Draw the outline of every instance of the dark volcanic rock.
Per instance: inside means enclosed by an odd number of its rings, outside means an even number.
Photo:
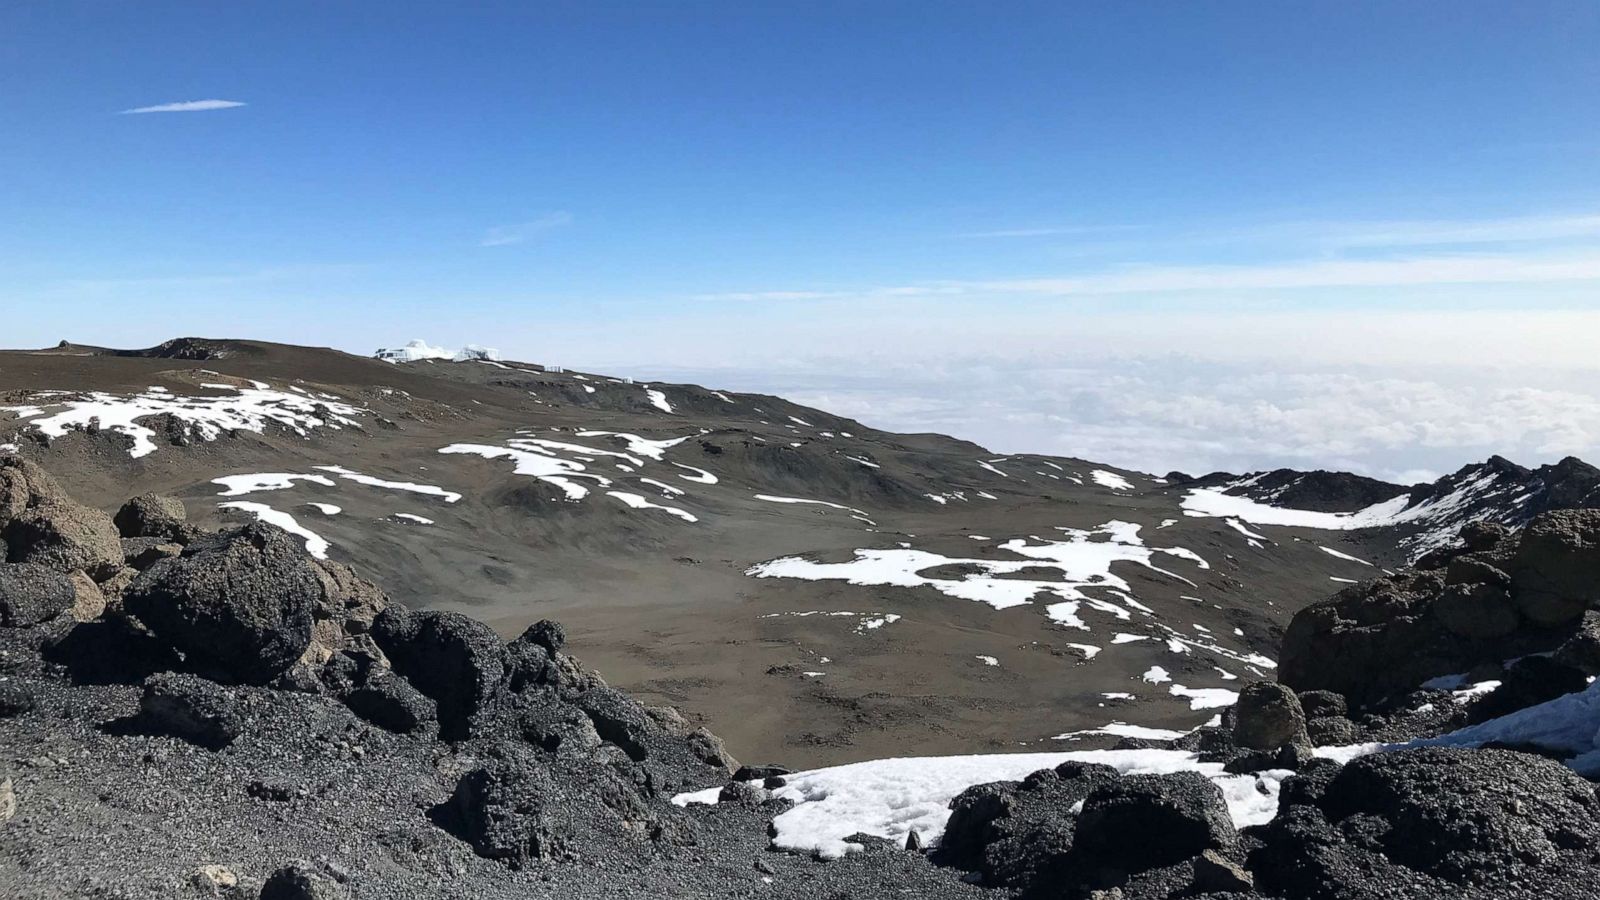
[[[1287,687],[1271,682],[1253,682],[1243,689],[1234,708],[1233,736],[1235,744],[1243,749],[1273,751],[1287,744],[1309,744],[1305,726],[1305,715],[1296,693]]]
[[[124,562],[126,566],[142,571],[162,559],[180,555],[183,549],[182,545],[160,537],[122,538],[121,543]]]
[[[147,493],[127,500],[115,515],[114,522],[121,535],[126,538],[158,538],[171,539],[185,534],[186,511],[182,502],[175,498],[152,493]]]
[[[1600,510],[1559,510],[1541,516],[1524,529],[1512,565],[1513,594],[1518,607],[1532,622],[1542,625],[1557,625],[1577,619],[1591,605],[1600,604]]]
[[[462,740],[475,734],[476,719],[487,709],[505,679],[505,646],[489,626],[456,613],[432,611],[412,612],[391,606],[375,619],[372,629],[373,637],[397,671],[436,703],[441,737],[447,740]]]
[[[9,548],[8,559],[16,563],[37,563],[65,573],[81,569],[96,577],[108,576],[123,566],[120,539],[109,517],[102,512],[70,501],[57,501],[30,507],[10,520],[4,527],[4,537]]]
[[[75,599],[74,587],[66,576],[51,568],[40,564],[0,564],[0,627],[24,627],[52,619],[71,608]]]
[[[404,678],[385,671],[373,673],[366,683],[345,695],[343,702],[360,717],[391,732],[409,734],[431,731],[437,724],[437,714],[435,702],[417,690]]]
[[[9,682],[0,681],[0,718],[7,718],[19,715],[33,710],[36,704],[36,700],[32,692],[21,685]]]
[[[656,839],[664,834],[664,825],[631,783],[621,778],[613,768],[591,763],[557,772],[546,762],[524,752],[508,751],[462,776],[449,800],[429,812],[436,824],[470,844],[478,855],[503,862],[515,870],[537,860],[569,859],[594,852],[609,843]],[[571,800],[586,793],[588,798],[575,807]]]
[[[1135,872],[1181,862],[1208,850],[1233,851],[1238,838],[1220,788],[1198,773],[1186,772],[1168,775],[1132,775],[1095,788],[1088,795],[1078,819],[1073,855],[1096,867]]]
[[[302,861],[296,861],[273,872],[263,885],[259,900],[344,900],[349,897],[349,892],[336,880],[320,872],[309,863]]]
[[[1251,855],[1251,866],[1262,890],[1293,900],[1313,898],[1446,896],[1458,887],[1504,890],[1566,883],[1574,865],[1585,865],[1600,843],[1599,809],[1592,786],[1556,762],[1508,751],[1428,748],[1376,754],[1353,761],[1332,777],[1321,791],[1288,791],[1298,778],[1286,783],[1278,818],[1260,831],[1262,843]],[[1488,896],[1545,896],[1536,894],[1484,893]]]
[[[305,651],[311,640],[314,613],[321,589],[302,545],[282,530],[262,523],[253,523],[238,529],[217,533],[191,543],[181,557],[161,561],[139,576],[123,596],[124,607],[198,666],[246,683],[265,683],[292,665]]]
[[[1518,660],[1507,668],[1500,687],[1475,701],[1469,711],[1469,721],[1480,722],[1548,701],[1566,694],[1584,690],[1587,686],[1586,672],[1546,656],[1529,656]]]
[[[244,718],[238,698],[230,689],[194,675],[167,673],[153,676],[145,682],[137,725],[147,733],[166,734],[212,750],[221,749],[234,741],[244,729]]]
[[[1466,554],[1450,550],[1437,570],[1404,572],[1345,589],[1333,597],[1300,610],[1289,623],[1280,656],[1279,680],[1299,690],[1328,689],[1344,694],[1357,711],[1402,698],[1432,678],[1465,672],[1511,658],[1552,652],[1566,643],[1572,664],[1586,671],[1600,667],[1600,634],[1585,617],[1590,603],[1600,601],[1600,509],[1543,512],[1521,534],[1477,525],[1464,530],[1476,549]]]
[[[1096,788],[1115,782],[1121,777],[1113,767],[1093,764],[1066,763],[1056,768],[1037,771],[1021,782],[999,782],[970,787],[951,802],[952,814],[932,857],[941,864],[980,871],[986,884],[1026,890],[1060,880],[1070,866],[1077,816],[1073,809]]]
[[[523,631],[522,639],[539,645],[552,654],[558,653],[565,645],[566,637],[565,629],[560,623],[549,620],[540,620]]]
[[[1305,716],[1308,720],[1318,718],[1348,715],[1348,705],[1346,699],[1340,694],[1330,691],[1306,691],[1298,693],[1298,698]]]

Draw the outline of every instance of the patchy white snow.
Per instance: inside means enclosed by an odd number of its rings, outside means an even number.
[[[1237,518],[1229,518],[1225,520],[1227,526],[1243,535],[1252,548],[1261,548],[1264,542],[1270,542],[1266,536],[1253,531]]]
[[[322,514],[326,516],[338,515],[342,512],[342,508],[337,505],[319,502],[309,502],[304,505],[315,509]]]
[[[1068,732],[1052,736],[1051,740],[1063,740],[1074,741],[1083,737],[1098,736],[1129,737],[1153,740],[1174,740],[1183,736],[1184,732],[1129,724],[1118,721],[1097,728]]]
[[[435,524],[434,520],[418,515],[407,513],[394,513],[392,517],[417,524],[427,525],[431,525]]]
[[[1035,771],[1070,761],[1109,764],[1125,774],[1160,774],[1195,770],[1212,779],[1222,790],[1236,827],[1265,823],[1276,813],[1279,783],[1292,772],[1274,770],[1252,775],[1227,775],[1219,764],[1201,763],[1195,754],[1169,750],[1126,750],[885,759],[792,774],[775,794],[796,804],[773,821],[775,847],[834,859],[863,848],[844,839],[857,833],[877,835],[899,844],[914,830],[926,842],[936,842],[950,817],[949,802],[971,785],[1000,780],[1020,780]],[[714,789],[674,797],[677,804],[715,802]]]
[[[97,392],[78,394],[43,392],[33,395],[38,405],[0,406],[0,410],[11,411],[39,433],[55,438],[97,423],[100,429],[124,434],[133,442],[128,454],[138,459],[156,451],[155,432],[139,421],[165,414],[186,425],[194,436],[209,442],[232,430],[262,433],[269,423],[281,426],[303,437],[316,428],[360,427],[354,419],[365,411],[326,394],[317,399],[299,393],[272,390],[259,381],[254,388],[242,388],[227,384],[204,384],[204,389],[226,392],[223,396],[180,396],[164,390],[125,395]]]
[[[1172,680],[1170,674],[1162,666],[1153,666],[1141,676],[1141,680],[1153,684],[1158,684]]]
[[[645,393],[651,405],[667,413],[673,413],[674,409],[661,390],[646,388]]]
[[[559,457],[549,450],[527,441],[513,440],[506,447],[478,444],[452,444],[438,451],[443,454],[472,454],[488,459],[513,459],[515,474],[528,476],[561,489],[569,501],[580,501],[589,494],[589,488],[576,482],[575,478],[591,480],[602,487],[610,486],[611,481],[603,476],[588,472],[584,463]]]
[[[697,517],[687,511],[680,508],[652,502],[640,494],[616,490],[611,490],[606,493],[634,509],[653,509],[660,510],[690,523],[698,521]]]
[[[1233,518],[1259,525],[1275,525],[1340,531],[1408,524],[1422,525],[1424,530],[1404,541],[1415,556],[1451,543],[1473,503],[1482,498],[1502,495],[1507,489],[1494,471],[1484,470],[1454,485],[1451,490],[1412,504],[1410,494],[1404,494],[1354,512],[1322,512],[1274,506],[1268,503],[1226,493],[1227,488],[1245,487],[1262,476],[1252,476],[1218,488],[1198,488],[1189,490],[1181,502],[1188,516]]]
[[[718,477],[705,470],[696,467],[674,462],[673,465],[696,474],[690,475],[679,475],[678,477],[688,481],[711,485],[718,484]]]
[[[1069,643],[1065,645],[1084,653],[1086,660],[1092,660],[1095,656],[1101,652],[1102,648],[1093,645],[1074,643]]]
[[[1374,564],[1330,547],[1318,545],[1320,550],[1336,558],[1361,564],[1369,567]]]
[[[1199,710],[1231,707],[1238,701],[1238,692],[1221,688],[1206,688],[1192,689],[1175,683],[1168,689],[1171,695],[1190,700],[1190,710]]]
[[[648,439],[635,434],[593,430],[577,431],[578,437],[614,437],[624,442],[629,453],[657,461],[662,461],[666,450],[688,441],[693,435],[669,439]]]
[[[389,481],[350,470],[341,466],[333,465],[315,466],[319,470],[333,473],[346,480],[369,486],[439,497],[448,503],[455,503],[461,499],[461,494],[437,486],[410,482]]]
[[[980,460],[976,462],[980,467],[1002,477],[1010,478],[1006,473],[996,468],[989,462]]]
[[[1125,621],[1134,609],[1147,613],[1132,597],[1131,585],[1111,570],[1115,562],[1134,562],[1173,579],[1188,581],[1152,562],[1156,553],[1199,559],[1184,548],[1148,548],[1138,537],[1139,526],[1114,520],[1092,531],[1062,528],[1063,542],[1023,537],[1006,541],[996,548],[1017,558],[991,559],[953,557],[917,549],[857,549],[851,562],[825,563],[794,556],[753,565],[746,573],[754,577],[841,581],[864,586],[928,587],[948,596],[985,603],[997,609],[1029,604],[1040,594],[1062,601],[1047,606],[1047,614],[1059,624],[1088,631],[1088,625],[1078,616],[1081,604]],[[1032,569],[1048,569],[1060,573],[1060,580],[1034,580],[1003,576],[1023,574]],[[977,570],[965,574],[934,577],[923,572],[948,565]],[[758,495],[759,499],[777,502],[820,502]],[[1086,594],[1090,588],[1111,597]]]
[[[275,509],[265,504],[248,501],[230,501],[219,504],[219,509],[235,509],[250,513],[259,520],[278,527],[303,539],[306,551],[315,558],[326,559],[329,543],[325,539],[300,525],[292,515]]]
[[[987,666],[999,666],[999,661],[995,656],[982,655],[978,655],[974,657],[982,662]]]
[[[641,483],[647,484],[660,490],[665,494],[676,496],[682,496],[686,493],[684,490],[657,480],[652,478],[640,478]]]
[[[1133,489],[1134,485],[1123,476],[1109,471],[1099,469],[1091,471],[1090,478],[1097,484],[1110,489],[1122,491]]]
[[[333,481],[323,476],[311,474],[281,473],[252,473],[227,476],[212,479],[212,483],[224,487],[219,496],[241,496],[261,491],[281,490],[291,488],[295,481],[304,481],[330,487],[334,485]]]

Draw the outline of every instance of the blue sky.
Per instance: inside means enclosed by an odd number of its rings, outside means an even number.
[[[0,296],[7,298],[5,346],[73,340],[131,346],[183,333],[250,336],[367,350],[409,338],[496,344],[511,355],[615,368],[713,370],[792,391],[842,348],[1014,360],[1043,352],[1196,358],[1238,365],[1329,316],[1363,325],[1323,364],[1392,365],[1366,355],[1368,333],[1392,333],[1396,315],[1430,315],[1440,329],[1527,331],[1501,366],[1584,365],[1583,333],[1600,297],[1600,3],[1584,2],[715,3],[57,3],[0,5]],[[1150,322],[1237,323],[1232,340],[1185,341],[1185,329],[1143,328]],[[212,100],[191,111],[124,111]],[[986,330],[982,346],[961,345],[973,325]]]

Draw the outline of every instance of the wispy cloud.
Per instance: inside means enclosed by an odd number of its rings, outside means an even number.
[[[827,290],[781,289],[697,295],[696,299],[718,301],[801,301],[806,300],[981,296],[1085,297],[1133,294],[1161,295],[1206,292],[1354,288],[1415,287],[1442,285],[1538,284],[1600,280],[1600,251],[1557,256],[1477,255],[1442,255],[1380,260],[1304,260],[1247,265],[1133,266],[1068,277],[955,281],[929,281],[898,285]]]
[[[512,225],[493,227],[486,230],[480,242],[480,246],[487,247],[505,246],[519,244],[550,231],[571,225],[575,219],[570,212],[563,211],[553,211],[526,222]]]
[[[984,239],[1025,238],[1098,234],[1135,230],[1140,226],[1122,225],[1087,225],[1085,226],[1022,228],[967,232],[956,235],[961,238]]]
[[[133,114],[164,113],[192,112],[216,110],[243,107],[246,103],[238,101],[215,99],[178,102],[134,108],[123,110],[119,113],[124,115]]]

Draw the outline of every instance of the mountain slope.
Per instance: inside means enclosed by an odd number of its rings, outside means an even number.
[[[1209,719],[1242,678],[1271,677],[1278,639],[1294,610],[1445,539],[1469,516],[1524,522],[1542,504],[1591,503],[1594,471],[1574,461],[1530,472],[1491,462],[1426,488],[1387,486],[1348,476],[1221,478],[1182,484],[1076,459],[994,453],[938,435],[896,435],[774,397],[683,385],[649,384],[510,361],[386,363],[326,350],[244,341],[182,339],[136,354],[77,347],[0,353],[0,444],[70,478],[82,497],[107,508],[142,490],[174,493],[203,524],[265,519],[293,528],[309,546],[372,574],[407,606],[465,611],[512,637],[537,618],[562,618],[582,654],[622,688],[702,717],[741,757],[818,764],[900,754],[1093,745],[1135,726],[1183,732]]]

